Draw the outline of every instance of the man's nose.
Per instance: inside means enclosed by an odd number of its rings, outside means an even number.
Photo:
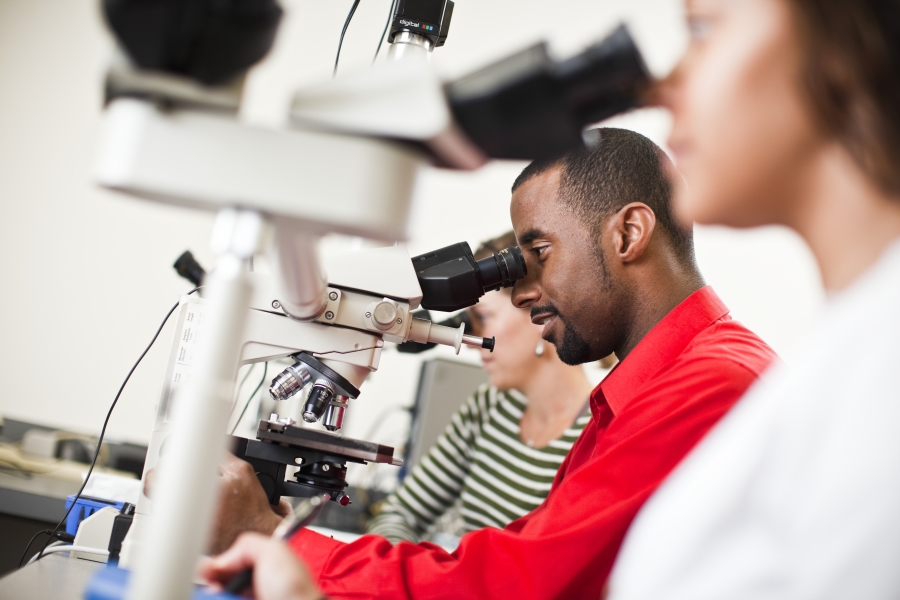
[[[541,290],[536,277],[538,270],[529,265],[526,277],[517,281],[512,288],[512,302],[515,307],[520,308],[527,308],[537,303],[541,296]]]

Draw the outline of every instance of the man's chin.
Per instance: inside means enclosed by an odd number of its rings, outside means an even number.
[[[566,364],[572,366],[583,365],[591,360],[583,354],[575,353],[574,352],[568,353],[565,350],[561,351],[558,347],[557,353],[561,361]]]
[[[562,336],[562,340],[557,343],[554,335],[551,341],[556,348],[558,356],[563,363],[573,366],[583,364],[591,361],[593,354],[590,347],[584,338],[570,328],[566,326]]]
[[[545,335],[541,336],[544,341],[551,344],[558,349],[559,345],[557,338],[558,336],[552,330]]]

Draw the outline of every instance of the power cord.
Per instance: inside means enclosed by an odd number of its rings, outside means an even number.
[[[268,362],[265,362],[262,378],[257,386],[248,398],[244,405],[239,417],[235,422],[230,433],[232,435],[234,434],[246,411],[252,400],[257,394],[265,381],[267,373]]]
[[[61,542],[66,543],[70,543],[74,542],[74,536],[65,532],[59,532],[54,534],[53,530],[45,529],[34,534],[26,546],[17,568],[21,568],[27,555],[29,549],[39,535],[51,535],[51,539],[55,537]],[[50,545],[46,546],[50,548]]]
[[[80,498],[96,464],[108,424],[113,411],[129,379],[155,342],[169,318],[178,307],[181,302],[176,302],[168,312],[148,345],[144,350],[128,373],[120,387],[108,411],[102,427],[95,452],[87,473],[81,486],[64,516],[57,525],[37,556],[38,560],[42,557],[50,542],[66,521],[72,510]],[[190,295],[199,290],[203,286],[198,286],[186,294]],[[27,555],[28,546],[22,556]]]
[[[396,3],[397,0],[392,0],[389,11],[387,20],[376,50],[376,52],[373,58],[373,65],[375,62],[379,54],[385,37],[387,33],[391,23]]]
[[[340,37],[333,72],[333,77],[336,76],[342,45],[346,32],[353,17],[359,5],[360,0],[354,0],[343,27]]]

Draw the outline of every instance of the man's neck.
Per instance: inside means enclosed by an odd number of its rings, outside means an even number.
[[[620,347],[614,351],[619,360],[624,360],[638,344],[660,321],[689,296],[706,284],[694,265],[684,266],[668,262],[648,270],[638,280],[630,303],[633,308],[631,314],[630,325]]]

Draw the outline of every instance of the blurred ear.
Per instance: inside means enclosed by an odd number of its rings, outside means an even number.
[[[652,209],[645,204],[638,202],[634,202],[625,206],[609,219],[608,227],[613,231],[613,249],[615,254],[623,264],[633,262],[641,258],[646,250],[655,227],[656,221],[655,214]]]

